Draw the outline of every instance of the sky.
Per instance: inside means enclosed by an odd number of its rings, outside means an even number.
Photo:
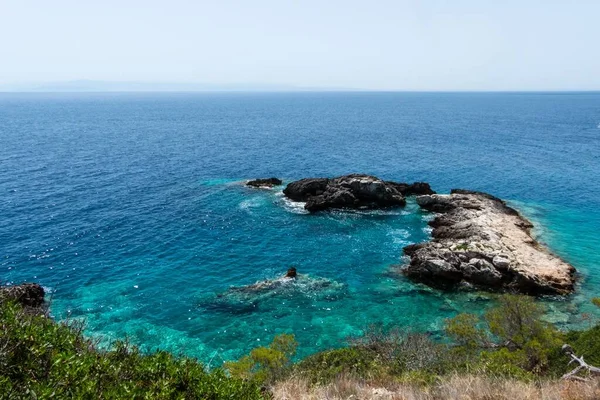
[[[21,85],[85,80],[161,84],[229,86],[421,91],[454,90],[600,90],[600,0],[368,0],[254,0],[250,1],[218,0],[101,0],[0,0],[0,88]]]

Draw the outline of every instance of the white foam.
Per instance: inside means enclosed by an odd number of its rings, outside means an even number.
[[[283,206],[288,212],[296,214],[310,214],[304,207],[306,203],[304,202],[293,201],[286,197],[285,196],[282,191],[278,191],[275,195],[279,200]]]
[[[362,215],[367,215],[367,216],[371,215],[376,216],[398,216],[411,214],[408,211],[396,209],[383,209],[367,210],[369,209],[362,210],[346,210],[343,212],[349,212]]]
[[[55,290],[51,287],[46,286],[42,285],[43,291],[44,289],[45,294],[50,294],[54,293]]]
[[[385,235],[390,236],[391,236],[394,244],[407,244],[407,240],[406,240],[410,235],[410,233],[405,229],[392,229]]]
[[[260,197],[253,197],[240,202],[240,203],[238,207],[243,210],[247,211],[251,213],[253,208],[254,209],[261,207],[264,203],[264,200]]]

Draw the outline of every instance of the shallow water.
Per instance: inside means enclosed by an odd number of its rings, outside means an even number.
[[[295,333],[303,355],[341,343],[374,322],[438,332],[444,319],[464,310],[478,312],[491,303],[484,293],[443,293],[415,284],[394,273],[394,266],[402,263],[402,246],[428,239],[427,216],[411,200],[405,209],[379,212],[337,212],[307,215],[300,204],[284,200],[280,188],[271,191],[245,188],[238,182],[249,178],[275,176],[285,179],[363,172],[398,181],[426,180],[440,193],[456,187],[487,191],[508,200],[536,223],[536,236],[579,269],[578,293],[563,300],[546,300],[552,312],[547,317],[563,326],[580,324],[582,313],[595,313],[588,299],[600,291],[600,181],[600,93],[536,94],[297,93],[277,94],[0,94],[0,281],[7,283],[36,280],[52,291],[52,313],[58,318],[86,318],[88,333],[106,341],[127,336],[145,349],[161,348],[192,355],[213,363],[236,357],[281,332]],[[232,296],[227,290],[282,275],[293,264],[304,277],[303,283],[252,296]]]

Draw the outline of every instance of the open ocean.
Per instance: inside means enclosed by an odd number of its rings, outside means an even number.
[[[280,189],[272,191],[243,188],[240,180],[274,176],[288,181],[305,177],[366,173],[401,182],[426,181],[439,193],[458,187],[485,191],[508,200],[534,222],[538,238],[579,270],[577,293],[565,299],[545,299],[550,311],[547,318],[564,327],[581,325],[583,313],[597,313],[589,298],[600,294],[600,93],[394,93],[50,94],[5,94],[0,94],[0,284],[36,281],[49,290],[55,319],[85,318],[88,334],[105,343],[124,337],[148,351],[159,348],[200,358],[214,365],[236,357],[284,332],[296,334],[301,355],[344,344],[347,337],[360,334],[369,324],[379,323],[438,333],[445,319],[463,311],[479,312],[492,303],[485,293],[443,293],[411,282],[393,271],[401,263],[403,246],[428,239],[427,217],[411,200],[405,209],[370,212],[333,212],[307,216],[298,205],[284,201]],[[282,275],[293,264],[307,279],[272,293],[244,296],[227,289]]]

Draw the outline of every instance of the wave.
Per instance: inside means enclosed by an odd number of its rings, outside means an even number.
[[[410,242],[406,239],[408,239],[410,235],[409,231],[405,229],[392,229],[385,235],[393,237],[392,238],[393,244],[397,244],[406,245]]]
[[[246,212],[252,213],[252,210],[255,209],[262,207],[265,203],[264,204],[264,199],[261,197],[253,197],[248,199],[247,199],[240,202],[238,206],[241,210],[248,211]]]
[[[246,181],[241,181],[233,179],[226,179],[220,178],[222,179],[211,179],[199,182],[203,186],[229,186],[234,185],[245,182]]]
[[[283,191],[279,191],[275,193],[276,198],[277,196],[278,201],[283,207],[287,211],[294,214],[310,214],[304,207],[306,203],[304,202],[293,201],[284,196]]]
[[[367,216],[402,216],[411,214],[408,211],[400,209],[394,208],[396,209],[368,209],[360,210],[346,209],[340,210],[340,212],[347,213],[362,215]]]

